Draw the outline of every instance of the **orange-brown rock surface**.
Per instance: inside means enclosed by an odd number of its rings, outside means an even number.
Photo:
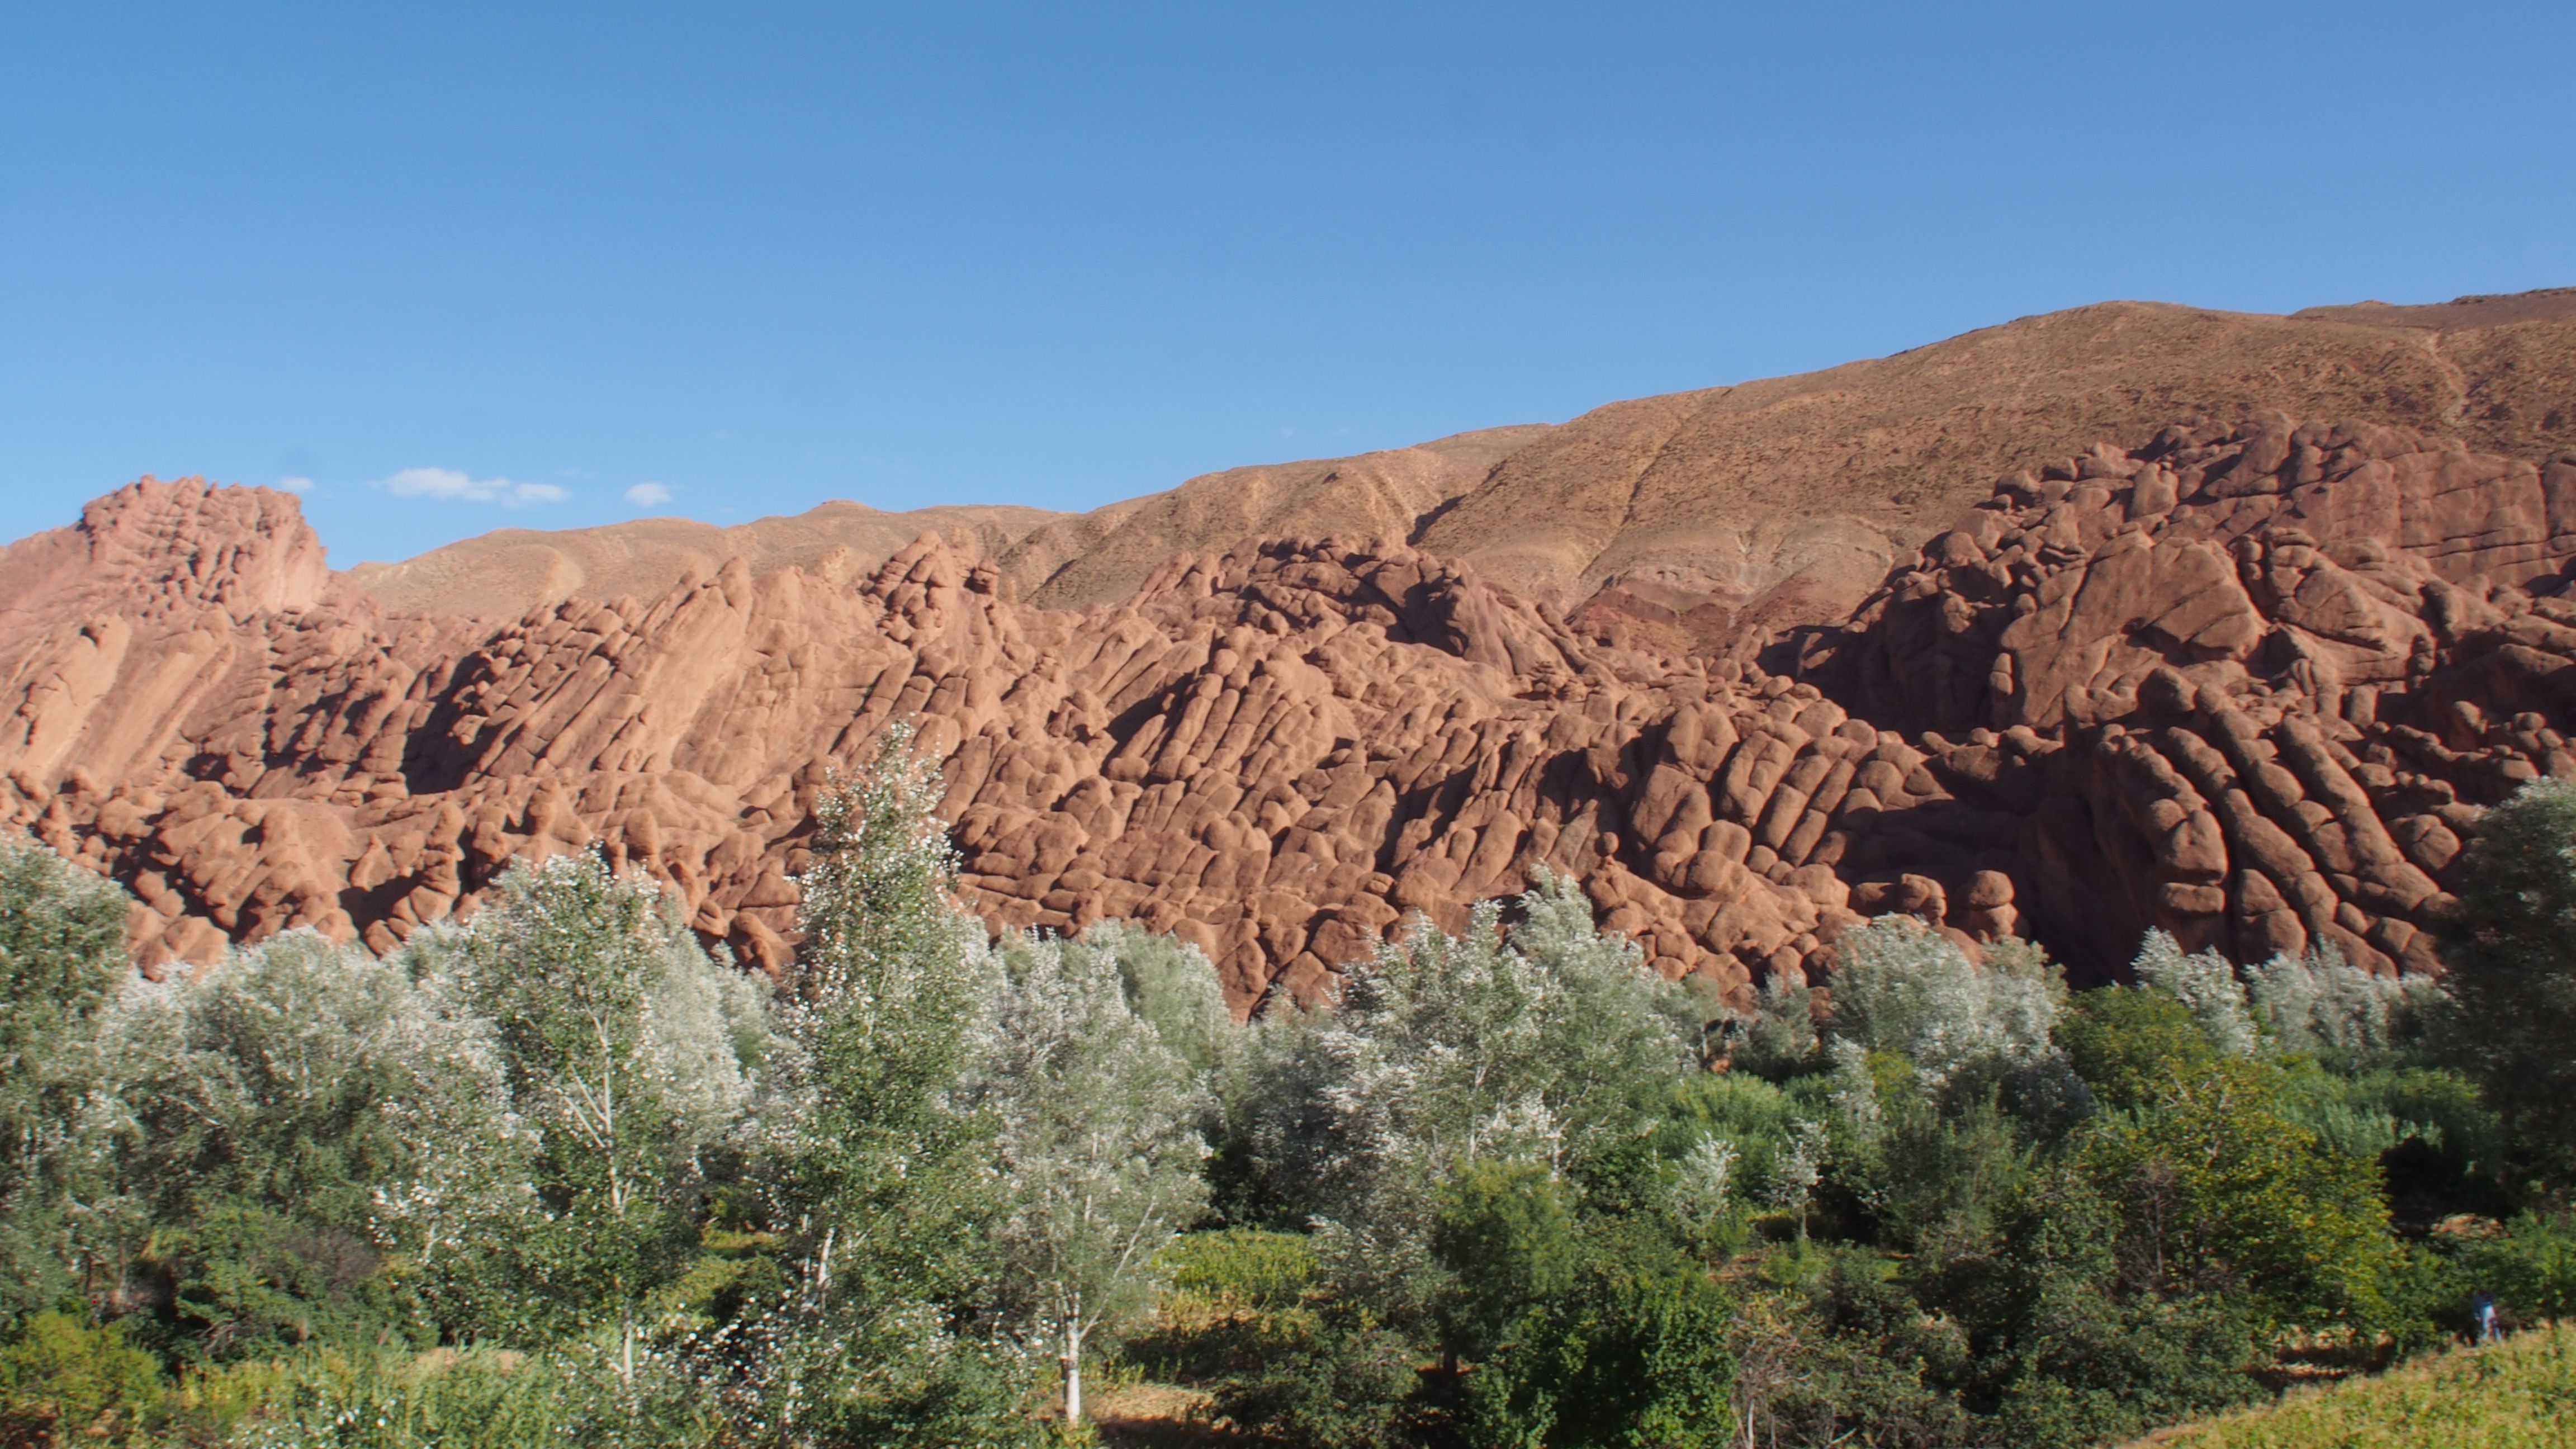
[[[1740,989],[1760,969],[1797,969],[1861,912],[1917,910],[1976,937],[2032,930],[2083,966],[2114,962],[2146,923],[2245,954],[2326,939],[2379,970],[2430,966],[2423,933],[2475,807],[2539,772],[2576,773],[2565,739],[2576,612],[2552,594],[2576,545],[2576,465],[2471,453],[2384,428],[2295,427],[2275,416],[2223,435],[2172,428],[2133,453],[2107,447],[2004,482],[1843,627],[1811,630],[1759,658],[1653,655],[1585,631],[1401,543],[1301,542],[1168,566],[1124,605],[1071,613],[1005,601],[992,567],[925,540],[853,586],[792,568],[758,579],[739,561],[651,601],[565,602],[502,626],[399,616],[331,582],[290,497],[190,483],[140,483],[92,506],[80,524],[0,553],[11,720],[0,741],[8,813],[137,892],[137,941],[157,960],[301,924],[383,945],[473,902],[512,856],[593,847],[680,890],[701,931],[764,963],[781,960],[810,802],[832,768],[862,761],[887,722],[913,718],[946,770],[970,902],[995,924],[1067,928],[1127,915],[1200,941],[1243,1006],[1275,980],[1308,997],[1411,910],[1447,920],[1543,867],[1572,873],[1663,968]]]
[[[1835,623],[1703,632],[1495,583],[1479,568],[1393,538],[1316,537],[1162,561],[1119,601],[1066,610],[1016,598],[989,546],[915,541],[863,574],[735,558],[646,596],[547,601],[508,621],[402,609],[324,568],[320,544],[285,494],[145,480],[91,505],[79,524],[0,549],[0,815],[133,888],[136,946],[155,964],[302,924],[385,948],[425,923],[470,910],[511,858],[588,848],[670,883],[705,936],[769,966],[784,961],[815,793],[905,719],[944,770],[969,903],[994,925],[1063,928],[1126,915],[1201,943],[1241,1009],[1275,984],[1308,1000],[1411,911],[1449,922],[1543,869],[1570,873],[1661,968],[1739,992],[1763,972],[1820,968],[1834,934],[1868,913],[1914,911],[1970,938],[2034,934],[2087,975],[2113,970],[2148,924],[2246,956],[2326,941],[2375,970],[2421,970],[2475,810],[2537,774],[2576,774],[2575,451],[2475,449],[2453,434],[2255,413],[2237,424],[2151,427],[1994,478],[1925,474],[1924,496],[1980,496]]]
[[[398,611],[512,616],[542,602],[660,596],[692,565],[711,571],[739,554],[759,577],[792,565],[843,580],[867,572],[927,528],[997,565],[1005,596],[1060,608],[1120,603],[1162,565],[1182,555],[1221,556],[1264,536],[1401,537],[1531,599],[1652,631],[1674,649],[1706,649],[1750,628],[1837,622],[1998,474],[2197,416],[2231,423],[2264,410],[2398,426],[2520,457],[2576,445],[2576,288],[2413,307],[2360,304],[2279,317],[2148,303],[2109,303],[2038,316],[1819,372],[1610,404],[1560,425],[1498,428],[1360,456],[1232,469],[1079,515],[962,506],[888,515],[847,502],[725,530],[670,518],[553,534],[506,529],[395,565],[362,565],[352,577]]]

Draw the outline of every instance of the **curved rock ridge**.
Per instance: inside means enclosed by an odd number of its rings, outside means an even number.
[[[2108,448],[1999,481],[1991,498],[1930,544],[1844,627],[1807,638],[1800,671],[1871,716],[1911,729],[1961,777],[2024,816],[2013,846],[2039,935],[2075,961],[2106,962],[2149,925],[2248,960],[2322,941],[2376,971],[2438,971],[2426,928],[2447,900],[2452,868],[2478,809],[2539,774],[2576,775],[2564,734],[2576,702],[2576,601],[2565,594],[2576,545],[2576,452],[2535,464],[2370,425],[2301,426],[2273,413],[2229,433],[2172,427],[2134,453]]]
[[[1523,598],[1399,540],[1284,540],[1161,565],[1125,603],[1059,611],[1008,599],[997,565],[925,537],[850,583],[802,569],[693,571],[655,599],[553,602],[506,623],[398,614],[321,573],[319,545],[286,495],[146,481],[93,504],[79,525],[0,550],[16,606],[0,616],[0,814],[136,891],[135,945],[155,966],[302,924],[384,950],[424,924],[471,910],[509,860],[589,847],[670,884],[704,936],[771,970],[786,963],[814,796],[904,719],[944,770],[969,904],[994,926],[1071,930],[1112,915],[1179,932],[1207,949],[1239,1011],[1275,987],[1308,1002],[1411,912],[1458,926],[1469,903],[1565,872],[1670,976],[1697,973],[1736,997],[1767,972],[1821,972],[1836,933],[1870,913],[1916,912],[1971,942],[2031,933],[2091,979],[2115,970],[2148,924],[2245,956],[2327,941],[2376,971],[2438,969],[2426,936],[2477,808],[2537,774],[2575,774],[2576,603],[2560,595],[2576,544],[2576,454],[2534,463],[2375,425],[2302,425],[2272,414],[2233,429],[2179,427],[2016,474],[1896,571],[1846,624],[1681,653],[1653,631]]]

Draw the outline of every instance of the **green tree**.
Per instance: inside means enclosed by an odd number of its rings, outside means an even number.
[[[2216,1065],[2219,1053],[2186,1005],[2175,997],[2151,990],[2114,986],[2081,994],[2056,1032],[2073,1065],[2099,1102],[2122,1110],[2139,1109],[2155,1101],[2174,1079],[2205,1072]]]
[[[2165,1294],[2233,1291],[2274,1324],[2319,1329],[2345,1324],[2376,1325],[2387,1313],[2382,1281],[2396,1261],[2375,1161],[2338,1154],[2279,1111],[2280,1073],[2269,1065],[2222,1057],[2165,1083],[2143,1111],[2098,1118],[2080,1149],[2079,1161],[2101,1192],[2125,1211],[2126,1270],[2138,1285]]]
[[[1984,1417],[1995,1442],[2036,1446],[2072,1446],[2127,1439],[2155,1424],[2243,1401],[2259,1391],[2249,1372],[2259,1357],[2254,1317],[2236,1294],[2175,1292],[2170,1284],[2138,1284],[2127,1215],[2080,1174],[2034,1177],[2006,1212],[1988,1250],[1908,1265],[1918,1323],[1944,1324],[1964,1336],[1963,1353],[1920,1352],[1920,1366],[1949,1387],[1961,1405]],[[1890,1349],[1905,1335],[1881,1325],[1876,1336]]]
[[[2480,1085],[2537,1166],[2560,1179],[2576,1174],[2576,782],[2542,778],[2526,783],[2511,799],[2485,812],[2471,845],[2458,901],[2438,929],[2449,971],[2444,983],[2457,1004],[2445,1036],[2445,1055]]]
[[[98,1121],[102,1065],[95,1054],[97,1025],[128,965],[122,944],[129,899],[112,883],[79,869],[40,846],[0,843],[0,1284],[0,1312],[22,1313],[61,1303],[100,1271],[94,1220],[102,1182]]]
[[[1738,1307],[1732,1295],[1694,1262],[1616,1238],[1595,1244],[1565,1289],[1535,1301],[1504,1344],[1467,1380],[1463,1426],[1467,1443],[1501,1449],[1624,1449],[1645,1445],[1713,1449],[1733,1441],[1738,1426],[1733,1401],[1735,1362],[1727,1347]]]
[[[432,1334],[410,1288],[479,1236],[508,1229],[526,1204],[516,1192],[530,1142],[511,1110],[488,1024],[395,964],[300,930],[236,952],[189,980],[133,996],[117,1017],[112,1054],[130,1130],[120,1170],[153,1255],[171,1275],[175,1313],[197,1334],[190,1351],[218,1356],[268,1352],[293,1344]]]
[[[953,902],[956,856],[934,811],[942,790],[934,765],[913,757],[910,729],[890,727],[873,763],[854,783],[828,790],[817,800],[812,864],[800,878],[802,942],[783,1023],[800,1050],[794,1094],[801,1105],[792,1139],[779,1145],[778,1207],[803,1276],[805,1309],[817,1313],[841,1304],[954,1301],[976,1290],[989,1268],[989,1246],[975,1227],[994,1208],[984,1170],[993,1123],[963,1106],[958,1094],[999,984],[999,967],[980,926]]]
[[[982,928],[953,901],[956,857],[935,811],[943,789],[934,762],[915,757],[911,730],[892,726],[867,770],[817,799],[812,863],[801,877],[801,946],[781,1018],[794,1050],[783,1059],[765,1143],[767,1212],[798,1279],[793,1297],[750,1316],[734,1333],[754,1409],[738,1430],[754,1443],[986,1444],[1012,1442],[1035,1431],[1024,1410],[1029,1366],[985,1322],[998,1305],[1000,1260],[990,1229],[1007,1207],[994,1161],[996,1120],[969,1100],[969,1080],[1001,983],[1001,965]]]
[[[713,1154],[735,1136],[754,1100],[771,1045],[764,995],[739,972],[708,959],[682,923],[670,898],[647,880],[619,880],[594,856],[569,856],[511,869],[448,961],[469,1001],[493,1022],[499,1058],[518,1117],[537,1137],[531,1165],[542,1212],[529,1214],[514,1254],[522,1321],[563,1333],[604,1321],[613,1324],[617,1373],[632,1380],[649,1302],[695,1260]]]
[[[1006,952],[1008,970],[969,1097],[995,1120],[998,1163],[1009,1210],[993,1229],[1007,1264],[1003,1283],[1030,1335],[1053,1346],[1062,1367],[1065,1419],[1082,1420],[1082,1358],[1089,1340],[1141,1318],[1162,1284],[1162,1250],[1206,1209],[1208,1189],[1200,1168],[1208,1152],[1199,1128],[1207,1104],[1190,1065],[1129,1003],[1116,956],[1050,939],[1023,939]]]
[[[1685,993],[1653,975],[1632,942],[1594,930],[1590,905],[1570,881],[1548,880],[1518,899],[1524,918],[1505,935],[1496,902],[1478,906],[1465,933],[1453,937],[1426,924],[1350,972],[1340,1010],[1322,1023],[1309,1054],[1289,1058],[1307,1073],[1282,1077],[1318,1109],[1302,1121],[1320,1133],[1311,1150],[1325,1256],[1336,1278],[1399,1323],[1415,1323],[1441,1281],[1427,1248],[1441,1186],[1470,1163],[1487,1160],[1529,1160],[1574,1177],[1594,1155],[1647,1135],[1661,1118],[1676,1082],[1695,1069],[1696,1016]]]
[[[1454,1374],[1460,1359],[1479,1360],[1489,1355],[1528,1307],[1566,1292],[1581,1261],[1572,1191],[1539,1163],[1527,1161],[1472,1163],[1442,1189],[1431,1239],[1433,1255],[1449,1276],[1434,1309],[1446,1366]]]

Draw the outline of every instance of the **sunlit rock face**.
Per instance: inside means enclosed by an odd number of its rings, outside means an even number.
[[[1275,988],[1311,1002],[1410,914],[1460,926],[1470,902],[1569,873],[1662,970],[1740,994],[1767,972],[1823,972],[1835,933],[1868,914],[1910,910],[1973,940],[2033,934],[2088,977],[2114,970],[2148,925],[2246,958],[2328,942],[2375,971],[2437,970],[2426,928],[2449,894],[2475,810],[2538,774],[2575,774],[2576,608],[2558,595],[2576,542],[2576,457],[2486,454],[2390,428],[2257,417],[2237,427],[2177,427],[2008,476],[1835,625],[1658,631],[1623,613],[1530,600],[1401,540],[1285,539],[1161,563],[1124,602],[1073,611],[1014,601],[987,549],[922,539],[861,576],[731,563],[646,599],[564,599],[508,621],[398,611],[323,565],[320,544],[285,494],[148,480],[93,503],[78,525],[0,549],[0,814],[135,891],[134,944],[153,968],[301,925],[386,950],[425,924],[471,911],[510,860],[588,848],[669,884],[704,937],[769,970],[788,960],[814,797],[904,720],[945,773],[967,904],[998,930],[1132,917],[1200,943],[1241,1011]]]

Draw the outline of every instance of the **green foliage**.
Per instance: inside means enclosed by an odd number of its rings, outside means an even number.
[[[956,857],[934,812],[941,790],[935,766],[913,758],[911,732],[901,725],[889,729],[874,764],[858,781],[817,799],[813,864],[801,879],[803,944],[784,1026],[800,1052],[788,1091],[799,1107],[775,1146],[774,1214],[790,1235],[810,1310],[953,1299],[978,1291],[993,1269],[989,1245],[974,1225],[996,1207],[985,1163],[994,1124],[957,1100],[999,982],[999,962],[985,946],[983,931],[951,899]]]
[[[1163,1255],[1173,1291],[1196,1295],[1213,1305],[1236,1311],[1273,1311],[1295,1306],[1315,1283],[1317,1270],[1311,1242],[1305,1235],[1238,1228],[1185,1234],[1171,1241]]]
[[[1283,1444],[2090,1444],[2245,1400],[2290,1354],[2402,1351],[2458,1325],[2471,1293],[2492,1291],[2515,1321],[2576,1310],[2576,1232],[2545,1212],[2482,1235],[2478,1225],[2565,1162],[2563,1108],[2469,1061],[2461,1023],[2525,1011],[2505,1044],[2543,1070],[2576,907],[2576,791],[2521,796],[2472,857],[2507,886],[2462,894],[2482,1016],[2318,953],[2243,969],[2151,934],[2133,987],[2070,997],[2035,947],[1964,952],[1911,922],[1845,931],[1827,1021],[1788,972],[1724,1027],[1724,1072],[1704,1069],[1713,1001],[1658,981],[1566,881],[1478,909],[1456,936],[1423,925],[1352,972],[1337,1009],[1234,1022],[1203,956],[1125,922],[994,946],[955,902],[936,771],[897,729],[869,771],[820,800],[798,967],[779,995],[702,951],[658,891],[581,858],[514,870],[472,925],[425,931],[388,963],[297,933],[242,951],[184,983],[115,993],[122,897],[41,852],[0,852],[0,1119],[0,1252],[17,1294],[0,1364],[10,1434],[270,1444],[1017,1445],[1056,1440],[1045,1389],[1124,1337],[1128,1365],[1193,1381],[1244,1438]]]
[[[2057,1034],[2075,1069],[2101,1104],[2119,1110],[2137,1110],[2156,1100],[2172,1081],[2208,1071],[2217,1061],[2218,1051],[2183,1002],[2159,991],[2112,986],[2079,995],[2070,1014],[2059,1024]]]
[[[490,1351],[420,1355],[317,1350],[265,1365],[244,1365],[193,1389],[192,1397],[217,1398],[247,1388],[250,1406],[210,1417],[234,1419],[223,1442],[249,1449],[530,1449],[540,1445],[574,1445],[621,1449],[691,1449],[716,1442],[720,1420],[711,1402],[673,1361],[650,1354],[629,1365],[611,1351],[572,1349],[528,1356]]]
[[[800,1310],[755,1320],[729,1338],[731,1352],[701,1364],[698,1391],[725,1409],[724,1436],[712,1442],[772,1449],[820,1449],[820,1445],[919,1446],[923,1449],[990,1449],[1058,1442],[1039,1418],[1036,1365],[1006,1340],[962,1330],[939,1305],[916,1301],[879,1301],[874,1312]]]
[[[1382,1449],[1421,1441],[1432,1417],[1418,1399],[1420,1384],[1409,1343],[1350,1300],[1327,1298],[1302,1311],[1259,1315],[1250,1322],[1247,1349],[1235,1358],[1236,1367],[1210,1384],[1215,1415],[1262,1442],[1311,1449]]]
[[[1154,1375],[1201,1383],[1257,1371],[1282,1335],[1281,1325],[1311,1319],[1311,1303],[1319,1279],[1311,1239],[1299,1234],[1231,1227],[1183,1234],[1168,1245],[1162,1256],[1169,1287],[1157,1304],[1151,1327],[1126,1345],[1127,1358]]]
[[[2562,1214],[2530,1213],[2515,1218],[2503,1234],[2471,1243],[2458,1256],[2458,1276],[2473,1289],[2491,1292],[2500,1310],[2525,1325],[2558,1319],[2576,1320],[2576,1219]]]
[[[1963,1333],[1964,1353],[1954,1360],[1938,1353],[1923,1355],[1935,1375],[1951,1384],[1963,1406],[1989,1418],[2002,1443],[2071,1446],[2126,1436],[2165,1419],[2243,1400],[2257,1390],[2247,1371],[2259,1357],[2256,1328],[2229,1295],[2158,1291],[2136,1281],[2137,1256],[2124,1207],[2081,1178],[2033,1180],[2005,1211],[1984,1249],[1914,1265],[1914,1289],[1922,1304]]]
[[[1633,943],[1593,931],[1590,905],[1569,881],[1547,881],[1519,899],[1524,919],[1505,936],[1493,903],[1478,908],[1464,934],[1453,937],[1426,924],[1350,973],[1341,1010],[1315,1034],[1312,1054],[1286,1058],[1312,1075],[1287,1080],[1313,1095],[1304,1122],[1319,1133],[1310,1151],[1326,1256],[1334,1274],[1394,1319],[1408,1321],[1424,1309],[1439,1283],[1426,1251],[1440,1186],[1470,1162],[1528,1159],[1577,1176],[1590,1156],[1651,1132],[1675,1082],[1695,1067],[1695,1019],[1685,993],[1651,974]]]
[[[405,968],[297,931],[234,954],[190,980],[134,995],[117,1015],[111,1041],[123,1086],[121,1259],[165,1279],[183,1353],[202,1359],[272,1354],[308,1342],[433,1342],[436,1330],[418,1293],[421,1274],[448,1270],[469,1237],[514,1231],[525,1202],[509,1183],[531,1144],[512,1109],[488,1024],[438,987],[416,982]]]
[[[1737,1361],[1736,1411],[1757,1442],[1824,1445],[1858,1442],[1929,1449],[1981,1441],[1980,1427],[1953,1392],[1967,1364],[1967,1345],[1958,1321],[1926,1312],[1906,1286],[1894,1280],[1892,1263],[1879,1254],[1848,1248],[1809,1248],[1797,1262],[1780,1264],[1800,1286],[1756,1294],[1740,1306],[1726,1343]]]
[[[2439,1446],[2443,1449],[2558,1449],[2576,1432],[2576,1327],[2554,1327],[2486,1347],[2462,1349],[2401,1366],[2383,1375],[2288,1393],[2280,1402],[2165,1432],[2158,1441],[2172,1449],[2410,1449],[2414,1446]]]
[[[1760,1077],[1738,1072],[1695,1074],[1675,1084],[1668,1116],[1655,1136],[1659,1148],[1668,1156],[1679,1157],[1693,1143],[1704,1140],[1724,1141],[1734,1147],[1737,1192],[1758,1193],[1773,1174],[1774,1160],[1800,1120],[1798,1106],[1786,1092]]]
[[[158,1419],[166,1390],[156,1361],[147,1353],[126,1343],[121,1325],[92,1326],[61,1312],[45,1311],[25,1318],[0,1349],[0,1442],[18,1444],[115,1441],[129,1438]]]
[[[1485,1358],[1531,1304],[1556,1298],[1570,1286],[1580,1259],[1571,1191],[1536,1162],[1474,1162],[1442,1188],[1431,1240],[1432,1254],[1449,1275],[1434,1309],[1444,1352],[1453,1358]]]
[[[100,1181],[99,1094],[107,1070],[96,1056],[96,1024],[127,964],[122,945],[128,900],[119,888],[62,860],[47,849],[0,842],[0,1316],[35,1310],[66,1301],[114,1269],[97,1258],[91,1205],[106,1186]]]
[[[1612,1446],[1718,1446],[1732,1439],[1734,1362],[1727,1346],[1735,1308],[1733,1297],[1696,1264],[1624,1251],[1622,1246],[1590,1255],[1563,1290],[1537,1297],[1506,1341],[1466,1381],[1463,1433],[1468,1444],[1513,1449],[1608,1449]]]
[[[743,976],[706,958],[662,892],[648,882],[618,880],[596,858],[582,855],[512,868],[471,927],[431,959],[453,976],[456,991],[493,1023],[498,1060],[519,1120],[535,1135],[527,1163],[535,1194],[505,1258],[508,1290],[487,1300],[508,1310],[500,1329],[517,1336],[565,1336],[605,1324],[615,1335],[621,1364],[635,1362],[650,1300],[687,1271],[696,1257],[712,1162],[744,1121],[771,1049],[762,996]]]
[[[2281,1073],[2267,1065],[2222,1058],[2169,1081],[2156,1095],[2148,1112],[2102,1118],[2079,1149],[2079,1162],[2104,1195],[2122,1207],[2131,1278],[2160,1293],[2233,1292],[2275,1324],[2317,1328],[2348,1322],[2377,1325],[2387,1314],[2379,1279],[2390,1268],[2393,1251],[2375,1163],[2338,1154],[2277,1111]]]
[[[1778,1081],[1810,1067],[1819,1049],[1814,993],[1800,974],[1773,972],[1761,984],[1751,1011],[1723,1013],[1721,1022],[1727,1062],[1733,1071]]]
[[[1003,1292],[1025,1333],[1056,1346],[1067,1376],[1068,1418],[1080,1419],[1080,1371],[1087,1338],[1123,1328],[1149,1309],[1159,1285],[1159,1255],[1174,1235],[1199,1217],[1207,1202],[1200,1123],[1207,1105],[1190,1064],[1130,1007],[1118,959],[1106,949],[1071,947],[1057,939],[1023,938],[1007,951],[1008,968],[966,1099],[996,1122],[996,1156],[1009,1204],[991,1230],[1004,1258]]]
[[[2562,1179],[2576,1175],[2576,783],[2544,778],[2526,783],[2511,799],[2485,812],[2470,850],[2457,904],[2438,928],[2449,972],[2443,983],[2456,1003],[2443,1043],[2448,1059],[2480,1086],[2541,1171]]]
[[[1917,1081],[1905,1060],[1878,1058],[1870,1085],[1875,1105],[1869,1131],[1849,1137],[1833,1170],[1838,1183],[1866,1209],[1880,1242],[1903,1251],[1948,1251],[1981,1238],[1995,1209],[2033,1168],[2034,1155],[2021,1124],[2001,1104],[1999,1082],[1971,1095],[1954,1083],[1938,1096]]]

